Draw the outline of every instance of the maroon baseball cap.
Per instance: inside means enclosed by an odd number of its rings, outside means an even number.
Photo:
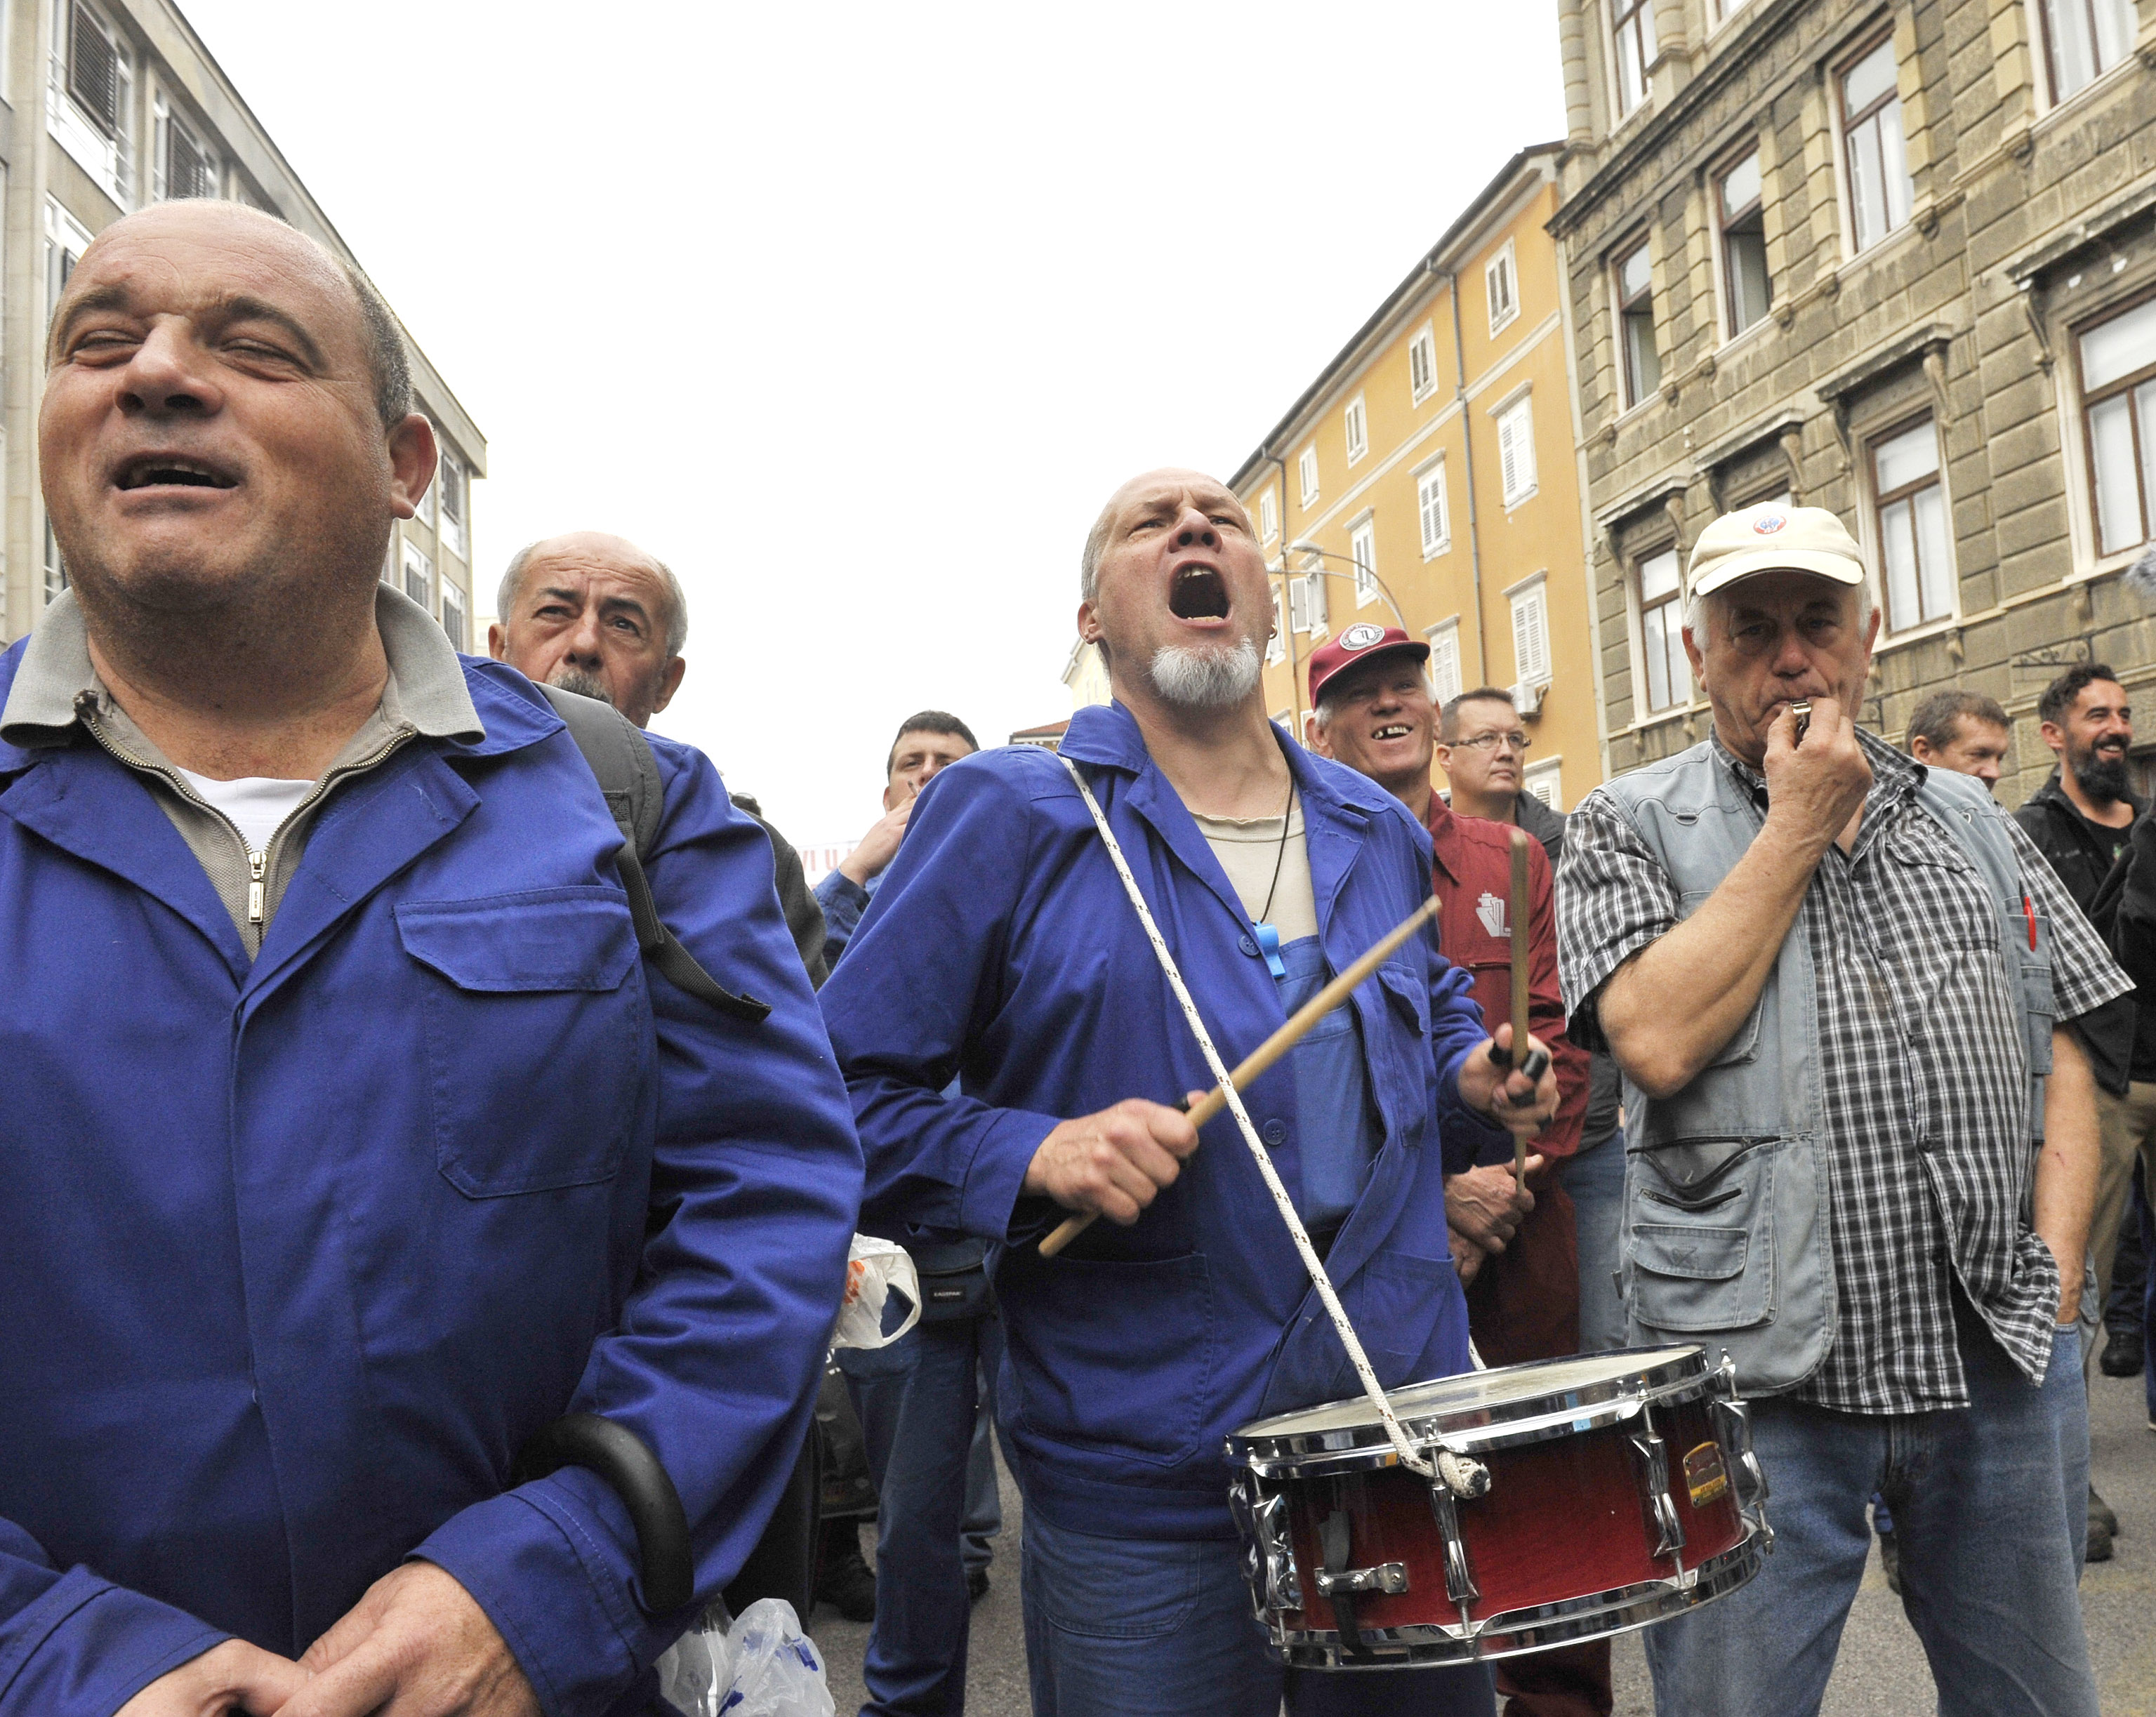
[[[1308,681],[1310,703],[1314,708],[1320,700],[1324,686],[1336,674],[1362,662],[1397,652],[1411,651],[1418,661],[1426,660],[1430,652],[1427,643],[1412,638],[1399,627],[1382,627],[1368,623],[1354,623],[1345,628],[1337,636],[1313,652],[1309,659]]]

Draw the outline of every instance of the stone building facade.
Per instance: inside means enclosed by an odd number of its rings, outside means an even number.
[[[213,197],[244,202],[276,215],[350,262],[357,259],[171,0],[0,0],[0,207],[4,207],[4,314],[0,315],[0,646],[28,632],[67,581],[66,567],[45,519],[36,467],[36,423],[42,392],[44,336],[51,310],[76,261],[97,233],[124,214],[170,198]],[[429,607],[461,650],[485,645],[473,623],[492,594],[473,592],[472,481],[486,474],[486,440],[446,382],[408,334],[405,341],[418,404],[434,424],[444,459],[418,515],[393,531],[382,575]]]
[[[1777,497],[1834,510],[1865,544],[1885,613],[1863,722],[1899,742],[1921,695],[1948,685],[1991,694],[2015,717],[2015,746],[2000,797],[2017,804],[2051,767],[2033,715],[2037,694],[2066,664],[2095,656],[2115,665],[2131,689],[2156,679],[2156,630],[2119,577],[2156,533],[2156,4],[2092,0],[1560,0],[1568,131],[1555,233],[1569,282],[1600,683],[1612,773],[1673,753],[1708,729],[1679,644],[1678,568],[1701,528],[1720,510]]]

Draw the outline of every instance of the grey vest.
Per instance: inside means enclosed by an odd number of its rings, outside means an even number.
[[[1633,1345],[1694,1342],[1731,1354],[1744,1394],[1771,1393],[1798,1385],[1819,1366],[1834,1336],[1836,1313],[1816,990],[1808,933],[1820,903],[1809,890],[1756,1005],[1732,1038],[1686,1087],[1670,1098],[1651,1098],[1625,1078],[1625,1217],[1619,1271]],[[1611,781],[1602,788],[1663,867],[1678,895],[1680,920],[1697,911],[1740,860],[1763,823],[1763,813],[1707,741],[1676,756]],[[2030,1136],[2041,1135],[2041,1079],[2050,1069],[2052,1012],[2048,923],[2037,916],[2036,948],[2030,949],[2030,917],[2005,815],[1975,780],[1934,768],[1927,771],[1917,802],[1956,841],[1994,897],[2000,956],[2020,1007],[2030,1084]]]

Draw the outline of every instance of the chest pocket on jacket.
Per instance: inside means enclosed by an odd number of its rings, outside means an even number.
[[[643,1103],[647,1070],[656,1055],[641,987],[626,983],[639,956],[633,922],[624,897],[602,887],[571,887],[455,901],[402,903],[395,913],[404,950],[419,966],[439,1171],[467,1197],[492,1197],[605,1181],[617,1172]]]

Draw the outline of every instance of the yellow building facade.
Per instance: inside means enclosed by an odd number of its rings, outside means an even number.
[[[1268,709],[1295,733],[1306,734],[1308,655],[1328,638],[1358,621],[1399,625],[1431,644],[1430,677],[1440,700],[1485,684],[1512,689],[1532,741],[1526,784],[1558,808],[1568,808],[1604,777],[1606,763],[1577,448],[1572,334],[1558,250],[1546,227],[1557,206],[1561,144],[1524,150],[1496,177],[1306,391],[1233,478],[1273,566],[1279,625],[1265,669]]]

